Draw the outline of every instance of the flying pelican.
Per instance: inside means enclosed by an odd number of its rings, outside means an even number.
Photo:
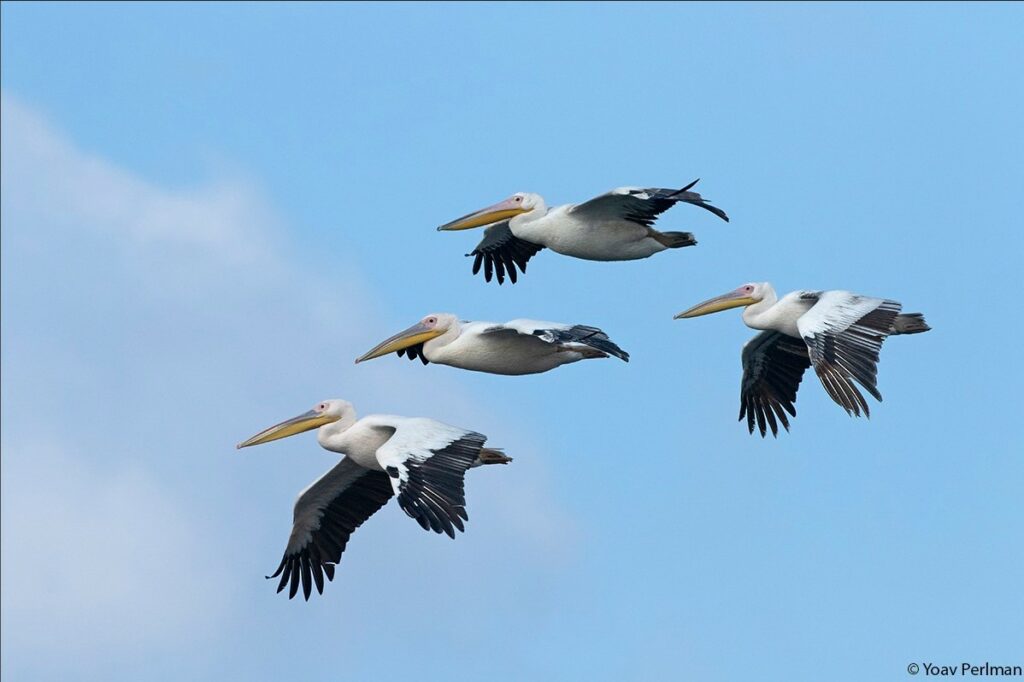
[[[789,424],[786,413],[796,417],[794,402],[804,371],[812,365],[827,393],[852,416],[870,416],[867,402],[853,382],[857,382],[880,402],[882,397],[876,386],[877,366],[882,343],[890,335],[921,333],[930,330],[921,313],[900,314],[902,305],[895,301],[858,295],[845,291],[794,291],[778,299],[771,283],[746,283],[730,293],[710,299],[676,315],[675,319],[695,317],[745,305],[742,318],[746,326],[763,331],[745,344],[742,353],[741,405],[739,419],[746,417],[749,432],[753,434],[755,420],[762,436],[766,437],[766,421],[775,437],[778,432],[777,418],[788,432]]]
[[[542,197],[532,193],[517,193],[503,201],[438,227],[440,231],[461,230],[488,225],[482,240],[468,256],[475,256],[473,274],[478,273],[483,264],[486,282],[496,273],[499,284],[503,284],[506,273],[513,284],[517,281],[516,266],[525,274],[528,260],[545,246],[560,254],[588,260],[611,261],[643,259],[666,249],[691,246],[697,243],[690,232],[660,232],[651,228],[657,217],[680,201],[699,206],[728,221],[727,213],[705,201],[698,193],[690,191],[698,179],[679,190],[629,187],[619,188],[580,204],[568,204],[548,209]]]
[[[605,333],[594,327],[520,319],[504,323],[460,321],[454,314],[436,313],[427,316],[411,327],[385,340],[356,360],[356,364],[394,352],[401,356],[406,354],[411,361],[418,357],[424,364],[432,362],[475,371],[506,375],[521,375],[545,372],[561,365],[587,359],[614,356],[628,362],[628,354],[611,341]]]
[[[463,530],[468,517],[465,510],[464,475],[467,469],[484,464],[504,464],[512,461],[499,450],[483,447],[487,436],[428,419],[373,414],[357,421],[354,408],[347,400],[325,400],[308,412],[271,427],[237,445],[237,449],[261,444],[318,428],[317,439],[322,448],[346,455],[337,465],[300,493],[294,507],[293,526],[281,564],[269,578],[281,576],[277,591],[281,592],[289,584],[289,599],[296,595],[300,581],[305,599],[309,599],[314,582],[318,593],[323,593],[323,574],[330,581],[351,534],[395,494],[402,509],[425,529],[455,537],[454,529]]]

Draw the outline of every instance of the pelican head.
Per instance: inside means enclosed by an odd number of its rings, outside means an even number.
[[[674,316],[674,319],[692,318],[733,308],[755,304],[764,299],[765,293],[770,286],[768,283],[747,283],[730,292],[713,298],[698,304]]]
[[[496,204],[461,217],[437,228],[440,231],[463,230],[487,225],[533,211],[544,205],[543,199],[538,194],[519,192]]]
[[[257,445],[294,435],[339,421],[353,410],[351,403],[338,399],[324,400],[307,412],[268,428],[236,446],[239,449],[253,445]]]
[[[433,313],[425,317],[414,325],[385,340],[357,359],[355,364],[414,346],[428,341],[444,334],[459,322],[456,315],[445,313]]]

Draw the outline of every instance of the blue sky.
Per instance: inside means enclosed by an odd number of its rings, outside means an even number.
[[[20,679],[219,679],[224,677],[346,679],[904,679],[909,662],[1021,664],[1024,467],[1015,293],[1020,290],[1024,18],[1018,5],[162,5],[4,4],[2,8],[2,675]],[[328,396],[348,398],[361,411],[429,416],[482,431],[516,458],[513,466],[470,473],[468,532],[453,542],[424,533],[392,506],[356,533],[334,583],[310,604],[287,602],[263,579],[280,561],[295,494],[334,462],[309,436],[237,453],[233,443]],[[673,322],[673,313],[750,280],[771,280],[779,289],[838,288],[893,298],[926,315],[935,331],[886,343],[871,421],[848,419],[808,376],[791,434],[762,442],[737,423],[740,345],[751,335],[735,314]],[[682,206],[662,216],[661,227],[695,231],[700,246],[631,263],[592,263],[541,253],[515,287],[484,285],[464,257],[480,234],[434,232],[434,226],[518,191],[538,191],[552,204],[578,201],[620,185],[680,186],[699,176],[702,192],[730,213],[731,224]],[[526,317],[599,325],[633,355],[630,364],[590,361],[531,378],[494,377],[385,358],[355,367],[352,358],[433,310],[498,321]]]

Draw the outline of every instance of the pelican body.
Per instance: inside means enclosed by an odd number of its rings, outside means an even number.
[[[920,313],[901,314],[902,304],[892,300],[862,296],[846,291],[794,291],[779,299],[770,283],[747,283],[729,293],[710,299],[676,315],[676,319],[695,317],[743,306],[742,319],[747,326],[762,331],[745,345],[742,354],[743,376],[741,384],[740,421],[746,417],[749,432],[753,433],[756,424],[763,438],[768,428],[777,436],[779,422],[788,432],[789,424],[786,413],[795,417],[795,399],[804,371],[812,365],[828,395],[851,416],[870,416],[868,404],[854,383],[858,384],[879,401],[883,399],[877,387],[877,367],[881,345],[888,336],[919,333],[931,330]]]
[[[352,404],[336,399],[322,402],[311,410],[267,429],[236,446],[242,448],[283,438],[317,428],[317,440],[324,449],[345,455],[341,462],[300,493],[294,507],[293,526],[282,561],[270,578],[280,577],[277,592],[289,585],[289,598],[296,596],[300,583],[306,600],[310,598],[313,585],[322,595],[325,575],[330,580],[353,531],[395,495],[402,509],[425,529],[455,537],[455,530],[462,531],[469,515],[465,512],[464,475],[467,469],[486,464],[505,464],[512,460],[497,450],[483,447],[487,436],[429,419],[374,414],[357,420]]]
[[[439,227],[443,231],[468,229],[487,225],[484,238],[469,255],[475,257],[472,273],[477,274],[483,265],[486,282],[496,273],[500,285],[507,275],[513,284],[517,279],[516,267],[525,273],[528,260],[544,247],[567,256],[596,261],[617,261],[643,259],[665,250],[696,245],[696,240],[690,232],[660,232],[652,227],[658,216],[679,202],[700,206],[728,222],[725,212],[709,203],[691,189],[697,180],[681,189],[623,187],[582,203],[562,205],[549,209],[541,196],[533,193],[518,193],[499,203],[467,215]]]
[[[585,359],[616,357],[628,362],[628,354],[611,341],[605,333],[594,327],[521,319],[503,323],[461,321],[451,313],[435,313],[425,317],[415,325],[385,340],[356,360],[357,363],[395,352],[400,356],[407,355],[410,360],[420,359],[424,364],[436,363],[474,371],[505,375],[520,375],[540,373]]]

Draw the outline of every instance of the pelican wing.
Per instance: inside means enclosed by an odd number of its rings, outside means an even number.
[[[456,529],[464,532],[464,522],[469,519],[465,507],[464,477],[466,470],[476,464],[486,437],[478,433],[463,430],[425,418],[390,418],[394,433],[377,451],[377,459],[387,474],[402,509],[425,529],[440,533],[444,532],[454,539]]]
[[[621,359],[628,362],[630,355],[616,344],[599,328],[582,325],[573,325],[524,319],[518,319],[502,324],[494,325],[485,329],[480,333],[487,335],[496,334],[517,335],[525,340],[534,340],[570,349],[577,349],[584,346]]]
[[[281,576],[277,591],[281,592],[289,584],[289,599],[296,595],[300,581],[305,599],[309,599],[314,582],[318,592],[322,594],[324,573],[329,581],[333,579],[335,566],[339,561],[352,532],[384,505],[392,496],[393,492],[386,473],[363,468],[347,457],[301,493],[295,503],[292,530],[281,564],[269,578]]]
[[[775,331],[763,331],[746,343],[742,352],[743,377],[741,383],[741,403],[739,419],[746,417],[749,432],[753,434],[756,423],[762,437],[766,437],[766,429],[770,428],[773,436],[777,436],[779,422],[788,432],[789,424],[786,412],[796,417],[795,401],[798,388],[805,370],[811,365],[807,347],[801,340]]]
[[[868,404],[853,382],[855,381],[878,400],[883,400],[876,384],[879,352],[886,337],[892,333],[894,322],[902,306],[894,301],[862,296],[843,291],[805,292],[800,298],[814,301],[814,305],[797,322],[798,329],[808,348],[811,362],[826,391],[849,414],[870,416]]]
[[[528,260],[545,247],[516,237],[509,228],[509,221],[505,220],[494,224],[486,228],[482,240],[468,256],[475,256],[472,273],[477,274],[483,264],[485,281],[491,281],[492,275],[496,272],[499,285],[503,283],[506,273],[513,284],[517,281],[516,266],[525,274]]]
[[[604,222],[622,220],[639,224],[649,228],[653,225],[658,216],[679,202],[689,203],[705,209],[728,222],[728,217],[725,212],[707,202],[697,192],[688,191],[700,180],[696,180],[679,190],[659,188],[619,188],[573,207],[570,212],[588,222]]]

